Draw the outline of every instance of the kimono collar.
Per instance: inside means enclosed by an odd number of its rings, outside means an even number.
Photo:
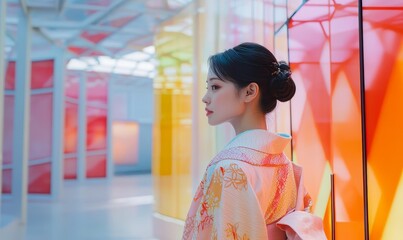
[[[253,165],[262,166],[277,166],[291,163],[290,162],[283,152],[285,148],[290,141],[291,137],[285,134],[279,134],[271,133],[266,130],[260,129],[253,129],[240,133],[218,154],[213,158],[208,167],[215,164],[220,161],[228,159],[231,160],[239,160]]]
[[[224,149],[228,149],[236,147],[244,147],[252,149],[269,154],[279,154],[283,152],[285,148],[290,142],[291,138],[288,134],[278,133],[272,133],[266,130],[260,129],[254,129],[252,130],[248,130],[243,132],[239,134],[230,141]]]

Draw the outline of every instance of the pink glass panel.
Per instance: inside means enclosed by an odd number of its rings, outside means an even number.
[[[51,164],[49,163],[44,163],[46,164],[42,164],[31,166],[29,168],[29,173],[28,188],[29,193],[48,194],[50,193],[51,183]]]
[[[53,94],[41,94],[37,95],[32,95],[31,98],[30,120],[29,149],[29,159],[39,159],[49,157],[51,156],[52,138],[52,100]]]
[[[107,101],[107,80],[108,82],[109,75],[105,74],[92,73],[88,73],[87,76],[87,101],[90,102],[94,103],[94,102],[106,105]]]
[[[87,159],[87,172],[86,174],[87,178],[96,178],[105,177],[106,175],[106,155],[101,155],[97,156],[88,156]]]
[[[391,1],[379,0],[364,0],[363,3],[364,11],[365,9],[365,7],[391,7],[391,8],[387,10],[394,10],[392,8],[397,9],[395,10],[399,9],[402,10],[403,8],[403,0],[395,0]],[[384,9],[382,10],[386,10],[387,9]],[[379,10],[381,10],[380,8]]]
[[[14,114],[14,96],[7,95],[5,96],[4,107],[4,115],[3,142],[3,164],[11,164],[12,162],[13,154],[13,140]]]
[[[7,170],[3,170],[2,179],[2,193],[11,193],[12,189],[12,170],[10,169],[5,169]]]
[[[65,158],[64,161],[64,179],[76,179],[77,177],[77,158]]]
[[[65,83],[65,93],[66,97],[77,99],[79,98],[79,90],[80,74],[74,72],[70,72],[66,74]]]

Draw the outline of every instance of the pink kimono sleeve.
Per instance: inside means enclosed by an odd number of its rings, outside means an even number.
[[[325,240],[327,239],[324,231],[322,219],[310,213],[312,203],[311,199],[309,195],[306,191],[303,185],[303,179],[302,168],[294,164],[293,163],[294,175],[298,191],[296,209],[293,211],[287,214],[276,223],[277,227],[286,232],[287,239],[292,240],[314,239],[317,240]]]
[[[212,204],[208,206],[215,206],[212,210],[213,219],[211,239],[267,239],[267,232],[263,214],[257,199],[249,183],[243,170],[236,163],[231,163],[224,166],[217,166],[215,170],[210,184],[207,191],[208,195],[207,199],[209,199]]]

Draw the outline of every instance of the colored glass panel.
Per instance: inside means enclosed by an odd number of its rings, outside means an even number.
[[[87,150],[97,150],[106,149],[106,132],[107,116],[106,118],[107,113],[106,109],[102,109],[93,107],[87,107],[87,112],[86,110],[87,116]]]
[[[64,161],[64,165],[63,170],[64,168],[64,179],[77,179],[77,158],[73,157],[75,158],[65,158]]]
[[[86,177],[89,178],[102,178],[106,176],[106,155],[102,155],[90,156],[87,155],[86,161],[87,159],[86,168]]]
[[[29,168],[29,172],[28,189],[29,193],[44,194],[49,194],[51,190],[51,163],[43,163],[45,164],[41,164],[30,166]]]
[[[66,102],[65,105],[65,120],[64,141],[64,153],[76,153],[77,151],[78,131],[78,105],[75,103]]]
[[[189,10],[185,9],[182,13],[162,26],[156,37],[156,57],[159,62],[157,70],[157,75],[154,82],[155,90],[155,118],[153,144],[153,159],[154,191],[156,199],[155,205],[156,211],[161,214],[176,218],[183,219],[185,218],[191,199],[191,180],[190,176],[191,142],[191,102],[192,74],[191,67],[193,55],[192,24],[192,20]]]
[[[403,89],[402,79],[403,75],[403,1],[387,1],[372,0],[363,2],[364,38],[365,95],[366,115],[368,197],[369,231],[371,239],[397,239],[401,238],[403,231],[399,224],[403,221],[402,193],[403,187],[402,175],[403,164],[401,160],[399,150],[403,143],[400,137],[403,133],[401,125],[403,121],[403,111],[401,105],[403,101],[402,93]]]
[[[134,122],[119,122],[115,121],[112,127],[113,149],[113,154],[114,164],[120,165],[127,164],[136,164],[138,161],[139,132],[139,125]]]
[[[53,112],[52,110],[53,94],[39,94],[31,96],[30,118],[29,147],[29,159],[32,160],[47,158],[51,158],[52,138],[52,116]]]

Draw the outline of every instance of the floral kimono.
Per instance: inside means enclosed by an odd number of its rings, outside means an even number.
[[[302,181],[302,169],[291,162],[283,152],[290,140],[290,136],[278,135],[264,130],[257,129],[246,131],[235,137],[210,163],[193,199],[185,224],[183,240],[200,239],[262,240],[269,239],[273,240],[286,239],[325,239],[322,222],[320,218],[308,213],[311,206],[311,199],[305,191]]]

